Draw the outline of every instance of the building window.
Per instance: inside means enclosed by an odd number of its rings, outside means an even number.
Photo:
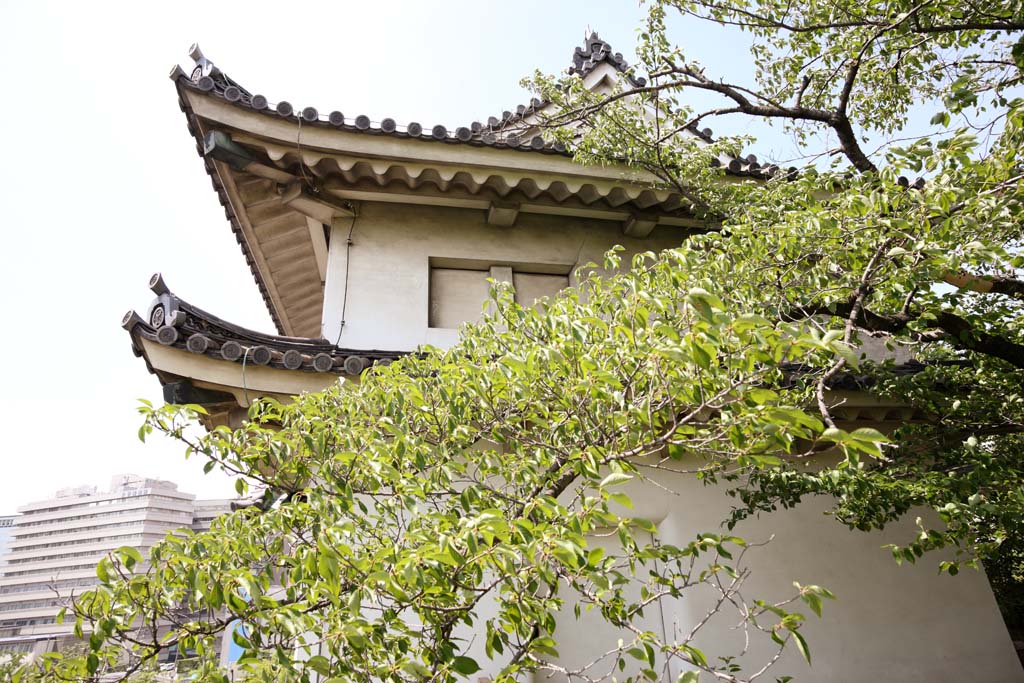
[[[488,298],[490,285],[488,279],[509,282],[514,286],[516,301],[522,305],[530,305],[545,297],[552,297],[569,286],[570,265],[530,264],[495,265],[490,263],[460,259],[431,259],[430,266],[428,325],[432,328],[456,328],[462,323],[479,321],[484,313],[484,305]]]
[[[563,275],[540,273],[518,272],[513,271],[513,282],[516,294],[516,301],[522,305],[533,305],[537,300],[547,297],[553,297],[569,286],[569,279],[567,274]]]
[[[489,292],[489,284],[486,279],[491,276],[488,270],[479,270],[444,268],[430,268],[430,295],[429,326],[435,328],[457,328],[462,322],[479,320]]]

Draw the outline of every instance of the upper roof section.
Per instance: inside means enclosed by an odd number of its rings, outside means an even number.
[[[353,216],[358,202],[387,202],[478,209],[496,226],[513,225],[519,212],[579,217],[618,222],[631,237],[645,237],[659,224],[700,230],[707,226],[692,215],[681,192],[660,187],[652,174],[622,166],[578,165],[560,142],[548,142],[541,136],[536,115],[546,104],[537,100],[496,117],[451,130],[442,125],[427,126],[418,122],[372,121],[368,116],[296,106],[286,100],[275,101],[235,81],[194,46],[190,53],[195,65],[187,72],[176,66],[171,74],[199,152],[277,328],[282,335],[311,338],[320,337],[329,232],[323,229],[335,220]],[[580,75],[589,87],[604,87],[624,74],[634,84],[639,83],[624,60],[594,33],[574,52],[571,71]],[[761,168],[754,159],[728,160],[727,171],[737,175],[757,174]]]
[[[517,115],[538,111],[543,103],[535,98],[529,105],[522,105],[514,112],[507,112],[501,117],[494,117],[490,124],[478,121],[451,129],[443,125],[431,125],[413,121],[400,123],[391,118],[375,121],[365,114],[347,115],[340,109],[322,111],[312,106],[298,108],[288,100],[272,101],[262,94],[254,94],[232,79],[203,54],[198,45],[193,45],[189,53],[196,65],[188,75],[177,66],[171,72],[172,79],[185,85],[221,98],[230,103],[261,113],[309,126],[322,126],[341,130],[421,140],[559,154],[568,154],[562,143],[546,143],[539,134],[524,136],[521,131],[499,130],[494,124]],[[588,74],[597,65],[591,64]]]
[[[546,142],[535,126],[510,124],[529,120],[531,116],[538,115],[549,104],[537,98],[494,116],[452,128],[440,124],[432,125],[415,121],[399,122],[389,116],[377,122],[364,114],[346,114],[342,109],[322,110],[312,106],[298,107],[288,100],[273,101],[263,94],[254,93],[231,78],[202,53],[197,44],[192,46],[190,53],[195,65],[188,75],[177,65],[171,72],[171,78],[185,86],[222,99],[239,107],[301,125],[419,140],[569,156],[571,152],[560,142]],[[575,47],[567,72],[585,78],[607,65],[615,75],[635,87],[644,87],[647,80],[635,74],[620,52],[614,52],[611,45],[592,32],[581,46]],[[753,156],[734,159],[735,163],[726,163],[726,173],[739,176],[764,176],[772,167],[759,164]],[[711,139],[710,128],[690,131],[707,140]]]

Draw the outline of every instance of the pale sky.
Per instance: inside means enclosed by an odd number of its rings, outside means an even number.
[[[57,488],[83,484],[106,485],[113,473],[128,472],[174,480],[184,490],[203,496],[231,495],[231,482],[221,475],[201,475],[202,461],[184,461],[182,447],[155,438],[145,446],[137,440],[137,398],[161,401],[159,382],[131,352],[129,338],[118,323],[129,307],[144,313],[152,297],[146,285],[151,272],[161,271],[172,290],[193,304],[240,325],[275,331],[189,134],[168,74],[176,62],[191,70],[187,52],[193,41],[226,73],[252,91],[302,107],[424,124],[466,125],[528,100],[517,82],[537,68],[550,73],[566,68],[588,25],[629,59],[644,10],[631,0],[473,2],[378,1],[188,3],[0,2],[0,118],[5,160],[0,171],[3,240],[0,244],[0,434],[0,514],[51,495]],[[749,81],[749,42],[733,32],[683,24],[675,34],[689,54],[726,75]],[[773,157],[767,141],[756,148],[760,158]],[[781,150],[786,140],[777,135],[769,141]],[[743,133],[742,121],[734,120],[730,131]]]

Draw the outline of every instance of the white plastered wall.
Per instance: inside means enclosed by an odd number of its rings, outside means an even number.
[[[430,265],[431,258],[448,264],[460,260],[511,266],[524,272],[565,272],[588,262],[600,263],[606,250],[619,243],[626,247],[628,254],[677,246],[686,238],[684,228],[660,226],[646,239],[624,237],[619,223],[570,217],[556,217],[522,213],[513,227],[499,227],[486,224],[486,212],[478,210],[372,203],[362,204],[353,226],[347,218],[331,227],[322,334],[344,348],[410,351],[423,344],[447,347],[456,341],[457,330],[428,326]],[[339,337],[339,325],[344,308],[345,326]],[[345,284],[346,258],[348,262],[347,295]],[[351,229],[352,246],[345,244]]]
[[[742,592],[747,599],[782,600],[794,594],[793,581],[824,586],[838,595],[835,601],[826,600],[820,620],[803,603],[791,607],[809,617],[804,632],[810,646],[813,666],[809,668],[793,646],[765,679],[772,681],[783,675],[794,675],[795,680],[835,683],[858,680],[933,683],[972,681],[1022,681],[1024,676],[983,571],[964,570],[956,576],[938,573],[939,554],[927,555],[916,565],[897,565],[883,545],[908,542],[915,533],[914,513],[882,532],[867,533],[848,530],[824,512],[829,508],[825,499],[807,499],[795,509],[782,510],[743,522],[731,532],[719,526],[736,500],[725,495],[724,486],[706,486],[688,474],[657,473],[658,485],[634,481],[623,488],[637,505],[634,513],[657,522],[660,542],[683,547],[702,532],[733,533],[752,543],[770,541],[763,547],[751,549],[744,562],[752,570]],[[678,600],[663,600],[660,612],[648,611],[646,618],[660,620],[664,634],[686,633],[705,615],[712,594],[702,590]],[[743,633],[732,628],[739,620],[736,610],[725,609],[703,629],[695,642],[711,660],[742,651]],[[566,614],[560,619],[558,639],[576,661],[587,661],[582,652],[597,653],[615,646],[615,642],[595,641],[596,630]],[[750,654],[741,661],[748,674],[769,658],[774,647],[766,635],[754,634]],[[674,680],[681,670],[674,666],[667,680]]]
[[[746,599],[783,600],[795,594],[794,581],[824,586],[836,593],[837,601],[826,600],[820,620],[802,602],[789,607],[809,617],[802,632],[809,644],[813,665],[808,667],[793,644],[761,680],[774,681],[783,676],[818,683],[861,681],[913,683],[1011,682],[1024,680],[1021,667],[983,572],[966,569],[956,576],[938,573],[939,554],[927,555],[915,565],[897,565],[883,545],[906,542],[915,532],[914,515],[882,532],[867,533],[848,530],[826,514],[826,500],[809,499],[795,509],[780,511],[744,522],[730,532],[720,526],[733,501],[720,486],[706,486],[689,475],[660,473],[657,486],[636,480],[621,488],[636,504],[632,514],[657,522],[659,543],[685,546],[701,532],[731,533],[764,546],[751,549],[742,564],[751,572],[741,591]],[[561,657],[555,662],[571,671],[615,648],[620,637],[628,644],[633,634],[620,633],[591,612],[583,612],[579,621],[573,615],[574,593],[563,586],[564,607],[557,616],[556,640]],[[670,641],[690,631],[705,615],[715,595],[705,587],[698,587],[680,599],[668,599],[646,609],[636,625]],[[720,656],[738,655],[744,647],[743,632],[734,628],[740,620],[737,610],[727,606],[700,631],[695,643],[713,663]],[[459,627],[456,634],[483,668],[474,679],[493,679],[510,654],[489,662],[484,652],[483,623],[495,614],[493,602],[484,600],[476,628]],[[767,662],[776,649],[766,635],[752,631],[750,651],[738,661],[747,676]],[[611,555],[620,553],[614,534],[590,540]],[[677,662],[665,672],[661,656],[657,657],[663,681],[674,682],[683,669]],[[534,683],[564,683],[565,677],[544,672],[534,675]],[[609,672],[613,660],[605,659],[588,673],[596,679]],[[638,672],[634,661],[627,657],[631,664],[619,678]],[[775,621],[767,617],[761,622],[769,626]]]

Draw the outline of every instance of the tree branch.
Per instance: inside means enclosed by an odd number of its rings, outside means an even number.
[[[795,33],[811,33],[823,31],[883,26],[882,22],[863,19],[851,19],[839,21],[813,23],[798,25],[732,6],[726,6],[698,0],[696,4],[708,10],[727,11],[738,17],[746,17],[749,21],[738,19],[727,19],[723,17],[714,17],[714,21],[724,24],[757,29],[775,29]],[[972,30],[1010,32],[1024,30],[1024,21],[1008,15],[995,17],[990,21],[973,21],[960,23],[923,26],[915,22],[910,26],[909,31],[916,34],[932,34]],[[709,17],[678,7],[681,11],[706,21]]]
[[[964,272],[948,274],[942,278],[945,282],[961,289],[981,293],[990,293],[1005,294],[1020,299],[1024,299],[1024,281],[1013,278],[987,275],[975,275]]]
[[[1017,368],[1024,369],[1024,345],[977,328],[964,318],[949,311],[930,312],[934,319],[931,326],[942,331],[942,335],[917,334],[914,338],[924,342],[945,341],[958,349],[971,351],[1003,360]],[[904,332],[912,321],[922,319],[924,314],[899,314],[888,316],[876,314],[862,307],[857,311],[853,308],[856,304],[852,301],[828,307],[820,305],[800,307],[800,317],[809,317],[822,315],[848,317],[853,313],[856,326],[867,331],[894,334]]]

